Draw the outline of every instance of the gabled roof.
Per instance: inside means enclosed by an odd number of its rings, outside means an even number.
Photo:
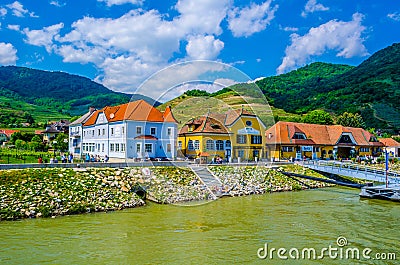
[[[358,146],[382,146],[382,143],[370,141],[373,139],[373,134],[361,128],[346,127],[339,125],[325,125],[285,122],[280,121],[266,131],[266,143],[271,144],[305,145],[337,145],[340,138],[343,134],[351,134]],[[304,133],[308,139],[293,139],[294,133]]]
[[[207,115],[206,116],[202,116],[191,120],[184,125],[179,132],[179,134],[196,133],[206,133],[227,134],[229,133],[227,129],[221,122],[214,118]],[[192,131],[188,131],[190,127],[194,127]]]
[[[177,122],[173,116],[170,106],[163,112],[162,112],[155,108],[144,100],[139,100],[137,101],[131,102],[123,104],[116,106],[107,106],[100,110],[98,110],[84,122],[84,126],[94,125],[100,113],[104,113],[105,116],[108,122],[114,122],[126,120],[142,121],[159,122]]]
[[[379,141],[380,142],[385,146],[388,147],[400,147],[400,143],[395,140],[392,138],[380,138]]]
[[[71,123],[70,122],[70,126],[72,126],[82,124],[86,122],[92,115],[96,110],[94,108],[90,108],[88,112],[76,120]]]

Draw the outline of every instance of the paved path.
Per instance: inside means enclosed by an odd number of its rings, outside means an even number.
[[[215,197],[216,198],[221,196],[221,192],[219,190],[222,184],[220,180],[216,177],[208,170],[207,166],[199,165],[189,165],[189,166],[192,170],[214,195]]]

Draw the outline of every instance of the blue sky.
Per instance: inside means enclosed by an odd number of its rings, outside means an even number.
[[[62,71],[87,77],[117,91],[134,92],[148,78],[165,67],[193,60],[209,60],[236,68],[252,79],[284,73],[316,61],[357,65],[375,52],[400,40],[400,0],[365,0],[361,1],[327,0],[271,0],[267,1],[227,0],[165,0],[161,1],[139,0],[99,0],[71,1],[61,0],[15,1],[1,0],[0,5],[0,65],[15,65],[53,71]],[[196,75],[191,71],[188,80],[199,78],[206,70],[197,69]]]

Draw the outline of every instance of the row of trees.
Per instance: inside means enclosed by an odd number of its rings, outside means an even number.
[[[357,113],[353,113],[345,112],[337,117],[335,121],[331,115],[331,114],[323,110],[313,110],[307,114],[303,117],[302,122],[306,123],[317,124],[329,125],[336,124],[348,127],[354,127],[365,128],[365,123],[361,115]]]
[[[63,151],[68,150],[68,135],[63,133],[59,133],[55,139],[51,143],[47,144],[43,143],[43,139],[42,136],[31,133],[26,133],[16,132],[11,135],[9,143],[19,150],[24,150],[37,151],[35,152],[42,151],[47,151],[50,146],[56,150]]]

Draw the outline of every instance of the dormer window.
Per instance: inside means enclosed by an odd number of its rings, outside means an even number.
[[[307,139],[306,135],[303,133],[299,133],[297,132],[293,135],[292,139]]]
[[[211,127],[214,129],[221,129],[221,127],[217,124],[211,124]]]
[[[371,142],[378,142],[377,138],[375,136],[371,136],[370,140],[368,141]]]

